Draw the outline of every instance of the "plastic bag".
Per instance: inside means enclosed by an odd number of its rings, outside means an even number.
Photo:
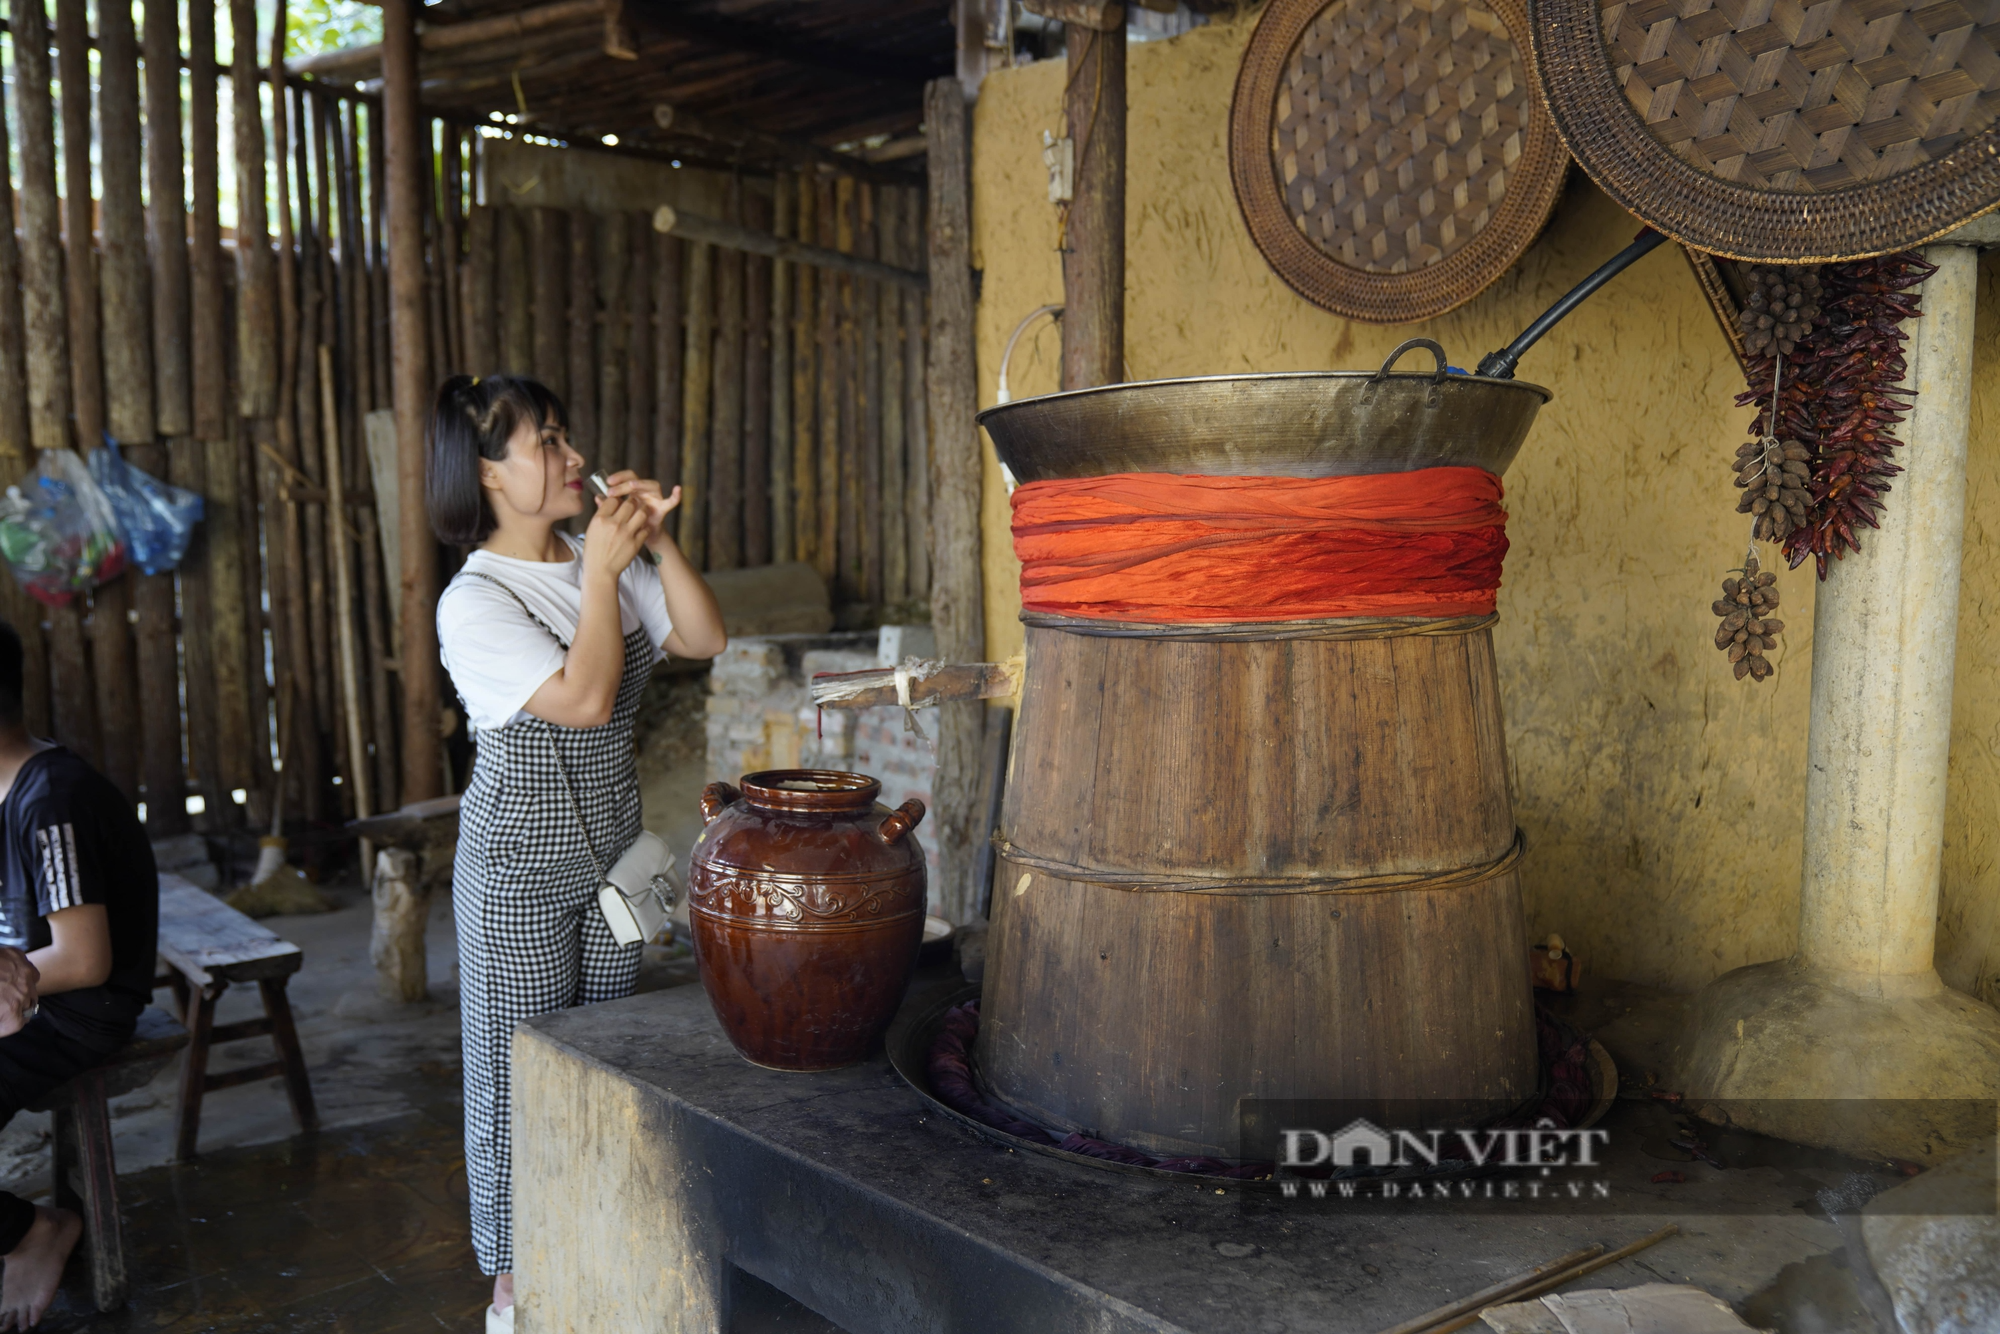
[[[124,461],[116,440],[106,434],[103,447],[92,454],[88,463],[91,475],[106,496],[135,563],[148,575],[157,575],[176,568],[185,555],[195,525],[203,518],[204,506],[201,495],[167,484]]]
[[[109,502],[82,459],[71,449],[43,451],[33,487],[10,486],[0,504],[0,551],[27,592],[49,606],[59,607],[124,572],[128,555]]]

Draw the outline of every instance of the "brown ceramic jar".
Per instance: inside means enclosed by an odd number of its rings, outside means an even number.
[[[827,1070],[855,1063],[869,1056],[902,998],[921,940],[928,882],[924,851],[910,834],[926,812],[914,798],[893,813],[875,802],[881,784],[865,774],[815,770],[780,770],[744,775],[741,790],[719,781],[706,787],[700,800],[707,825],[692,850],[689,889],[690,931],[702,981],[727,1036],[742,1056],[760,1066],[793,1071]]]

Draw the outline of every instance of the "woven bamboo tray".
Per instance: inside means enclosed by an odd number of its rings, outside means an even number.
[[[1253,239],[1275,271],[1305,299],[1347,317],[1385,325],[1429,318],[1465,303],[1500,276],[1533,240],[1554,206],[1568,160],[1532,78],[1520,0],[1271,0],[1248,46],[1231,109],[1230,160],[1234,191]]]
[[[2000,204],[2000,8],[1993,0],[1828,0],[1812,5],[1776,0],[1527,0],[1538,78],[1568,149],[1605,192],[1653,227],[1700,250],[1741,259],[1797,263],[1839,261],[1898,251],[1937,237]]]

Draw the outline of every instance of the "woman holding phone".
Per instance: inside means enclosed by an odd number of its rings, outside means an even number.
[[[596,902],[601,869],[615,863],[642,830],[631,726],[645,684],[664,653],[707,659],[727,643],[714,595],[662,528],[682,497],[628,471],[613,474],[602,497],[587,491],[584,460],[570,444],[563,405],[546,387],[524,377],[452,377],[437,393],[428,441],[427,504],[439,540],[475,549],[438,601],[440,652],[477,736],[476,761],[462,803],[452,892],[459,953],[467,1160],[474,1247],[483,1272],[496,1277],[489,1328],[511,1330],[513,1305],[509,1104],[511,1032],[517,1021],[563,1008],[624,997],[633,990],[642,946],[618,946]],[[581,540],[557,527],[595,507]]]

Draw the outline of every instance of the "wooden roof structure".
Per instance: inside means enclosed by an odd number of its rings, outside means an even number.
[[[618,146],[686,156],[709,164],[779,165],[847,145],[856,157],[881,162],[921,153],[922,84],[953,71],[957,39],[950,6],[935,0],[445,0],[424,9],[420,39],[421,98],[429,113],[474,123],[511,116],[515,127],[570,142],[616,139]],[[329,83],[369,86],[380,81],[380,47],[370,44],[288,61],[289,71]]]

